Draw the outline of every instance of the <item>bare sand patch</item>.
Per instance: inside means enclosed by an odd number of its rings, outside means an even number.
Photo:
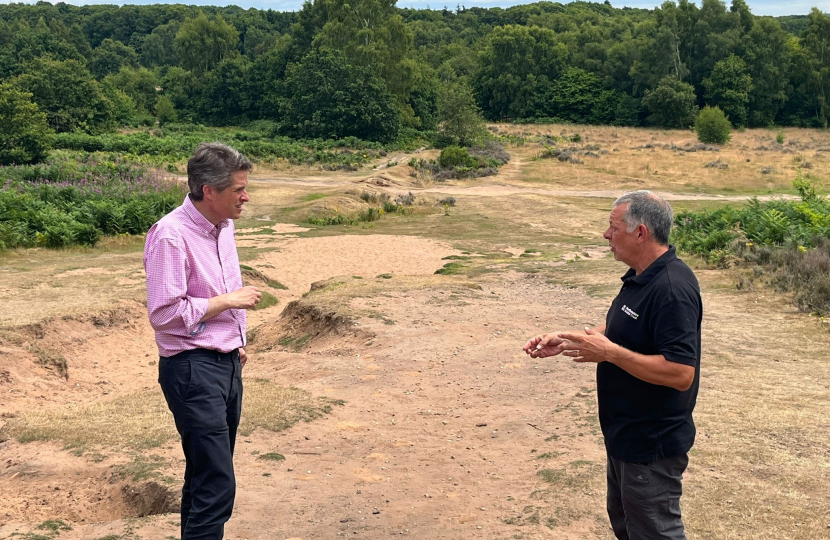
[[[357,236],[338,236],[290,239],[280,246],[280,252],[261,254],[256,262],[271,265],[274,269],[266,268],[264,272],[287,286],[291,295],[307,291],[312,283],[339,275],[350,275],[373,278],[381,274],[414,275],[430,275],[444,265],[443,257],[461,253],[444,242],[416,236],[382,235],[361,235]]]

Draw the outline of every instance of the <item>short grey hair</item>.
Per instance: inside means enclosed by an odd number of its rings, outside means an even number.
[[[624,204],[628,204],[622,219],[627,223],[627,232],[632,233],[640,224],[645,225],[655,240],[662,245],[668,245],[670,233],[673,221],[673,210],[667,201],[648,190],[641,190],[625,193],[614,202],[614,207]]]
[[[187,163],[188,185],[191,199],[200,202],[203,198],[203,187],[207,185],[221,192],[232,184],[234,172],[249,171],[253,168],[251,161],[235,149],[219,142],[200,143]]]

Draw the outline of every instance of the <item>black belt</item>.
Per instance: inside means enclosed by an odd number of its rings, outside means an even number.
[[[239,359],[239,349],[234,349],[229,352],[222,352],[214,350],[202,348],[195,348],[178,353],[168,358],[170,359],[187,358],[195,356],[208,356],[213,357],[220,361],[231,361]]]

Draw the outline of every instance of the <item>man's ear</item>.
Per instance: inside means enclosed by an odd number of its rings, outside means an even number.
[[[203,195],[203,199],[212,199],[215,194],[215,191],[213,187],[208,185],[203,185],[202,188]]]
[[[649,233],[648,229],[644,224],[640,224],[637,229],[637,243],[640,244],[644,243],[649,237]]]

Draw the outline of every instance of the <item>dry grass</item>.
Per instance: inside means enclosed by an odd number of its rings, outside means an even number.
[[[826,496],[826,487],[830,481],[830,460],[827,451],[830,427],[825,420],[830,394],[830,364],[826,362],[827,335],[820,327],[772,294],[742,294],[718,290],[716,303],[711,295],[704,299],[707,311],[705,320],[703,374],[696,418],[699,429],[698,442],[693,450],[684,506],[690,528],[697,538],[724,538],[747,539],[761,538],[804,539],[830,538],[830,501]]]
[[[775,141],[776,132],[763,129],[754,129],[733,133],[733,140],[718,151],[681,152],[664,146],[684,147],[698,143],[694,132],[679,130],[660,130],[637,128],[617,128],[590,126],[497,126],[500,133],[524,134],[529,141],[523,146],[509,149],[512,153],[525,160],[520,181],[542,183],[561,188],[612,189],[625,190],[645,188],[676,192],[740,194],[792,192],[792,182],[802,164],[809,162],[810,169],[803,169],[826,185],[830,172],[830,133],[819,130],[787,130],[785,144],[779,146]],[[607,153],[596,158],[586,157],[583,165],[562,163],[554,159],[535,159],[543,149],[543,145],[533,142],[545,135],[556,135],[581,133],[583,140],[575,146],[598,145]],[[719,159],[729,164],[729,169],[705,168],[705,164]],[[764,168],[772,168],[772,173],[762,174]]]
[[[76,315],[106,309],[121,300],[142,300],[144,296],[144,274],[142,260],[144,237],[118,237],[104,239],[97,248],[73,248],[62,250],[32,249],[9,252],[0,255],[0,268],[3,278],[0,288],[0,295],[3,299],[3,309],[0,313],[0,326],[13,326],[38,322],[51,317]]]
[[[82,449],[105,447],[140,449],[155,448],[177,437],[172,417],[160,391],[149,391],[125,396],[89,406],[69,406],[57,411],[33,411],[10,420],[0,431],[0,439],[15,438],[20,442],[43,441],[60,441],[68,447]],[[283,430],[301,421],[309,421],[328,413],[335,402],[322,398],[314,398],[308,392],[295,388],[284,388],[265,380],[252,380],[245,383],[243,407],[244,412],[240,433],[246,436],[259,427],[274,431]]]

